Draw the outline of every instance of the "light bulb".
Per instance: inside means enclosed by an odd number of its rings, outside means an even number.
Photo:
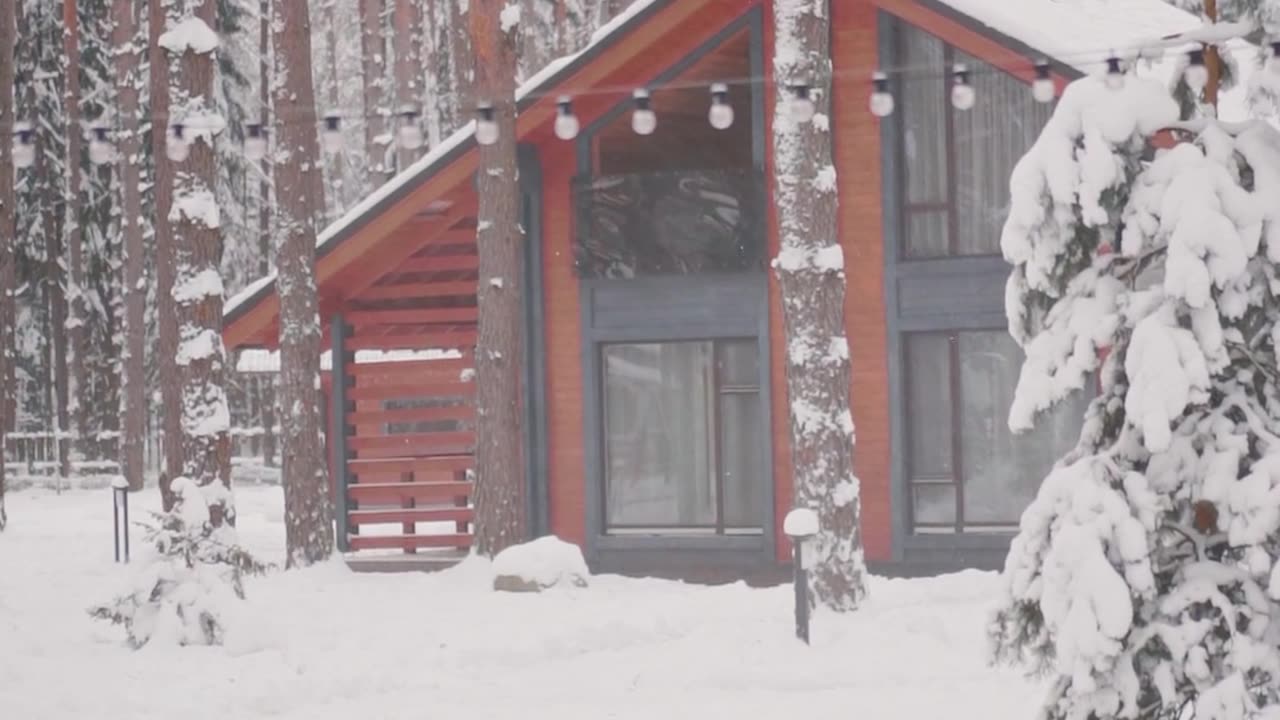
[[[816,115],[816,106],[811,97],[809,85],[799,84],[791,86],[792,98],[790,104],[790,109],[793,119],[800,124],[811,122]]]
[[[267,143],[265,135],[263,131],[262,125],[254,123],[247,125],[243,149],[246,160],[253,161],[261,161],[267,155]]]
[[[728,101],[728,85],[724,83],[716,83],[711,86],[711,103],[708,115],[708,120],[711,126],[718,130],[726,130],[733,125],[735,118],[734,108]]]
[[[557,114],[554,124],[554,132],[559,139],[567,141],[576,138],[580,130],[579,120],[573,112],[571,99],[565,95],[558,99]]]
[[[12,156],[14,166],[19,169],[28,168],[34,164],[36,155],[35,148],[35,138],[34,131],[28,123],[18,123],[14,125],[13,135]]]
[[[1032,84],[1032,94],[1035,101],[1045,104],[1053,102],[1056,96],[1056,88],[1051,76],[1051,69],[1048,62],[1041,60],[1035,66],[1036,76]]]
[[[98,165],[106,165],[116,162],[116,149],[110,140],[107,127],[96,125],[90,128],[91,135],[88,150],[89,157],[91,162]]]
[[[1189,63],[1184,73],[1185,82],[1192,91],[1199,92],[1207,86],[1209,79],[1209,73],[1206,64],[1203,50],[1197,49],[1189,51]]]
[[[951,91],[951,100],[953,107],[964,112],[974,107],[976,100],[976,93],[969,79],[969,72],[966,66],[962,64],[956,64],[953,71],[953,85]]]
[[[180,123],[175,123],[170,126],[170,131],[167,136],[166,141],[166,155],[168,159],[176,163],[180,163],[185,161],[189,155],[190,149],[190,144],[185,134],[185,126]]]
[[[895,108],[895,100],[889,89],[889,82],[888,77],[885,73],[877,71],[872,76],[873,91],[870,97],[869,106],[871,113],[877,117],[884,118],[892,114]]]
[[[409,150],[415,150],[421,148],[425,141],[422,131],[417,121],[418,113],[413,110],[406,110],[401,113],[402,120],[397,135],[398,142],[401,148]]]
[[[1113,56],[1107,59],[1107,69],[1105,79],[1105,83],[1107,87],[1113,90],[1118,90],[1124,86],[1124,75],[1119,58]]]
[[[651,107],[651,99],[648,91],[642,88],[634,91],[633,96],[635,107],[632,116],[632,129],[637,135],[648,136],[655,132],[657,124],[657,117]]]
[[[496,120],[496,114],[493,106],[485,104],[477,108],[476,140],[481,145],[489,146],[495,144],[499,138],[499,130]]]
[[[342,152],[344,145],[344,138],[341,127],[341,120],[339,116],[330,114],[324,117],[324,129],[322,133],[322,142],[325,152],[332,154],[336,154]]]

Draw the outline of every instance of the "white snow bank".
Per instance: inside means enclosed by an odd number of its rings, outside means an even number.
[[[577,545],[563,541],[551,534],[529,542],[507,548],[495,557],[492,564],[495,587],[505,578],[519,581],[531,589],[540,589],[554,587],[585,587],[590,574],[581,550]]]

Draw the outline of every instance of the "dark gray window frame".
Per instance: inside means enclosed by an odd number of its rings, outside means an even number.
[[[908,480],[904,334],[915,332],[939,332],[973,330],[998,330],[1007,328],[1003,293],[1010,268],[999,255],[956,256],[937,258],[908,258],[904,247],[904,177],[900,147],[901,129],[898,121],[881,122],[882,210],[884,221],[884,281],[890,399],[891,473],[890,479],[892,558],[894,563],[927,565],[938,569],[975,565],[998,568],[1009,546],[1013,533],[914,534],[911,522],[911,491]],[[878,55],[882,66],[892,67],[897,56],[897,26],[911,24],[883,10],[877,19]],[[1031,48],[932,2],[925,3],[930,9],[996,41],[1034,62],[1040,55]],[[1072,79],[1080,74],[1055,61],[1053,71]]]
[[[628,566],[641,557],[653,559],[653,552],[678,551],[695,555],[707,563],[731,562],[772,563],[776,545],[774,526],[775,490],[773,479],[771,353],[767,274],[755,273],[652,277],[618,280],[579,277],[583,382],[584,467],[587,559],[597,566]],[[625,342],[671,342],[685,340],[723,340],[753,338],[758,341],[762,404],[761,461],[766,469],[760,535],[665,536],[661,535],[605,535],[603,499],[604,471],[601,344]],[[748,30],[751,77],[764,77],[763,10],[756,6],[728,25],[674,65],[654,77],[653,84],[661,84],[680,75],[735,34]],[[577,141],[578,175],[588,177],[592,171],[592,138],[601,128],[632,109],[631,99],[625,99],[584,128]],[[763,176],[765,161],[765,132],[764,85],[753,82],[749,87],[752,94],[752,166]],[[636,303],[648,303],[645,313],[607,311],[605,307],[635,307]]]

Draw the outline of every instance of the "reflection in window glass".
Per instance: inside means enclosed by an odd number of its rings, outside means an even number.
[[[605,511],[607,531],[637,530],[727,532],[760,529],[764,510],[762,497],[765,479],[761,451],[763,410],[758,381],[758,353],[756,341],[704,342],[610,344],[603,347],[605,429]]]

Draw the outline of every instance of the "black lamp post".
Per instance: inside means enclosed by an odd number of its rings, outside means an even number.
[[[809,508],[796,508],[789,512],[784,521],[784,533],[791,539],[793,548],[793,572],[795,595],[795,617],[797,638],[809,645],[810,608],[808,574],[804,562],[804,544],[818,534],[820,526],[817,512]]]
[[[123,563],[129,563],[128,491],[129,487],[128,482],[123,476],[118,476],[112,480],[115,561],[121,562],[122,555],[121,551],[123,542]]]

